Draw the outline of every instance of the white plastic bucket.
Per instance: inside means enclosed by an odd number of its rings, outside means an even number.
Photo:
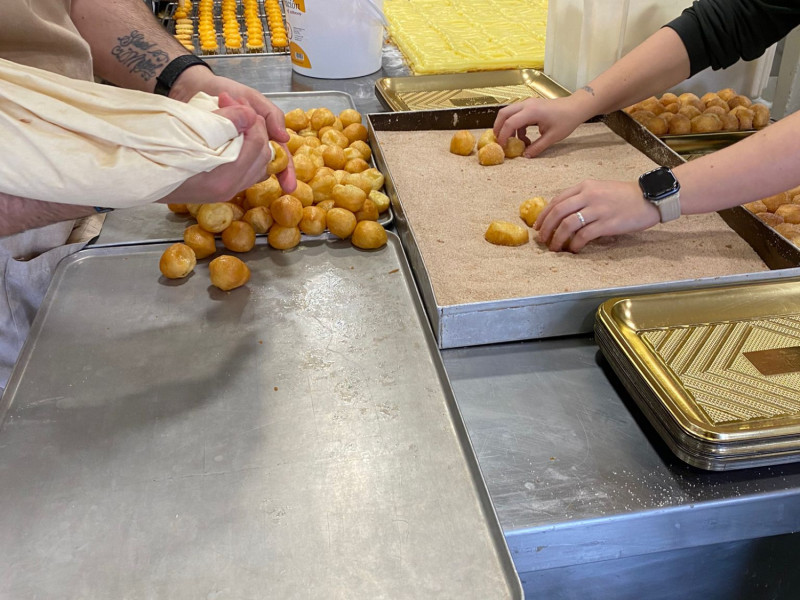
[[[385,21],[382,10],[383,0],[284,0],[291,58],[294,72],[313,77],[335,79],[358,77],[373,73],[381,68],[384,27]]]

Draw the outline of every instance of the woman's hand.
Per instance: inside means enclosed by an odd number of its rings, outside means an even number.
[[[589,242],[600,237],[642,231],[660,222],[659,210],[644,198],[637,182],[629,182],[586,180],[579,184],[565,190],[555,197],[542,212],[533,227],[539,232],[539,240],[554,251],[566,250],[577,253]]]
[[[550,100],[538,98],[532,98],[506,106],[498,112],[493,129],[499,144],[504,146],[508,138],[515,135],[524,141],[527,146],[523,155],[531,159],[549,147],[565,138],[589,117],[585,117],[578,103],[571,97]],[[526,134],[527,127],[532,125],[538,126],[540,136],[531,143]]]

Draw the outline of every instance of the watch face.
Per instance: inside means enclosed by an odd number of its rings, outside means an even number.
[[[666,167],[661,167],[644,174],[640,177],[640,186],[645,196],[650,199],[657,200],[667,196],[679,190],[679,185],[671,170]]]

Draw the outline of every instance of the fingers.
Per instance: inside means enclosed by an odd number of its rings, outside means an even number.
[[[508,120],[519,112],[523,110],[523,103],[515,103],[502,108],[498,113],[493,127],[493,131],[500,145],[504,145],[508,138],[517,128],[508,125]]]
[[[239,104],[231,104],[220,108],[215,112],[233,122],[237,129],[238,133],[243,133],[247,130],[253,127],[259,117],[253,109],[248,106]]]

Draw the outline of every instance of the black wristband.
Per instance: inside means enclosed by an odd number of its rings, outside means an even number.
[[[157,78],[154,93],[167,96],[178,77],[187,69],[195,65],[202,65],[211,70],[211,68],[205,61],[194,55],[188,54],[179,56],[166,65]]]

